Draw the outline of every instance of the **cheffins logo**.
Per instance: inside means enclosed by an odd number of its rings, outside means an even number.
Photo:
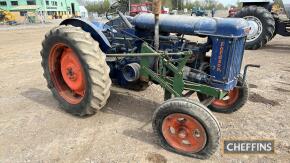
[[[223,153],[226,154],[273,154],[274,152],[274,140],[224,140],[223,145]]]

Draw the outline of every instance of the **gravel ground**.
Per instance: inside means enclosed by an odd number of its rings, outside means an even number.
[[[46,87],[46,83],[42,75],[40,52],[41,42],[48,27],[0,31],[0,88],[1,92],[0,99],[0,162],[91,162],[195,162],[199,160],[181,156],[167,151],[159,147],[151,128],[151,119],[154,109],[162,103],[162,89],[158,86],[152,85],[145,91],[139,93],[112,88],[112,94],[106,107],[90,118],[78,118],[61,111],[56,101]],[[250,86],[250,98],[247,104],[238,112],[228,115],[214,113],[220,122],[222,130],[222,139],[275,139],[275,154],[271,155],[222,155],[220,150],[206,162],[274,162],[278,161],[285,162],[290,162],[290,144],[289,140],[290,134],[290,112],[289,108],[290,102],[290,38],[277,36],[266,48],[256,51],[246,51],[244,62],[246,64],[252,63],[262,65],[261,69],[250,69],[248,74]]]

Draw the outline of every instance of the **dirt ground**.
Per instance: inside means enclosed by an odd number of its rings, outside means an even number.
[[[41,28],[0,31],[0,88],[1,92],[0,97],[0,162],[135,162],[195,162],[199,160],[178,155],[167,151],[159,147],[157,140],[152,131],[151,120],[153,112],[162,102],[162,89],[154,84],[145,91],[138,93],[124,90],[120,91],[114,89],[106,107],[90,118],[78,118],[70,115],[60,110],[58,104],[46,87],[46,82],[42,76],[41,59],[40,54],[41,42],[44,37],[45,32],[49,30],[52,26],[46,26]],[[275,154],[271,155],[222,155],[221,149],[206,162],[263,162],[290,161],[290,107],[290,38],[277,36],[267,47],[257,51],[246,51],[244,63],[261,64],[261,69],[249,69],[248,80],[250,84],[250,98],[247,104],[238,112],[228,115],[214,113],[220,122],[222,130],[222,139],[275,139]]]

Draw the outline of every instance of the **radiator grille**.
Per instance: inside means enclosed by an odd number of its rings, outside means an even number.
[[[235,87],[237,83],[237,79],[240,74],[243,56],[244,54],[245,38],[226,38],[214,37],[212,38],[213,46],[213,50],[211,60],[211,67],[210,74],[214,79],[211,85],[217,88],[219,88],[223,90],[231,90]]]

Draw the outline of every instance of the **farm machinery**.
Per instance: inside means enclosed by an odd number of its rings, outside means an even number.
[[[246,20],[234,18],[214,18],[168,15],[159,15],[160,7],[154,3],[153,14],[141,14],[134,17],[125,16],[118,8],[116,4],[110,9],[108,15],[119,15],[106,23],[96,22],[90,22],[85,20],[74,18],[64,20],[59,26],[54,28],[47,33],[42,44],[43,48],[41,52],[43,69],[47,84],[53,95],[59,102],[62,109],[74,115],[81,116],[91,115],[105,106],[110,95],[110,88],[112,83],[121,87],[138,91],[144,90],[152,83],[159,85],[163,88],[165,102],[154,112],[152,126],[160,141],[161,146],[170,151],[187,156],[203,159],[210,157],[218,148],[220,140],[220,125],[210,110],[225,113],[235,112],[243,106],[247,100],[248,94],[248,86],[246,80],[247,67],[259,67],[255,65],[246,65],[243,76],[240,74],[246,38],[249,28]],[[202,37],[207,38],[207,42],[201,43],[188,40],[187,36]],[[200,101],[193,101],[190,96],[196,92]],[[123,1],[118,1],[120,6]]]
[[[6,23],[11,24],[11,25],[16,23],[16,19],[14,15],[10,12],[6,10],[4,10],[0,8],[0,22],[2,22]]]
[[[260,48],[266,45],[270,41],[278,34],[282,36],[290,36],[290,0],[281,0],[281,6],[287,18],[283,18],[273,11],[277,11],[277,7],[275,7],[274,2],[278,0],[241,0],[240,3],[242,3],[243,8],[238,12],[236,13],[235,17],[241,18],[245,18],[248,22],[251,28],[251,29],[246,42],[246,49],[255,50]]]

